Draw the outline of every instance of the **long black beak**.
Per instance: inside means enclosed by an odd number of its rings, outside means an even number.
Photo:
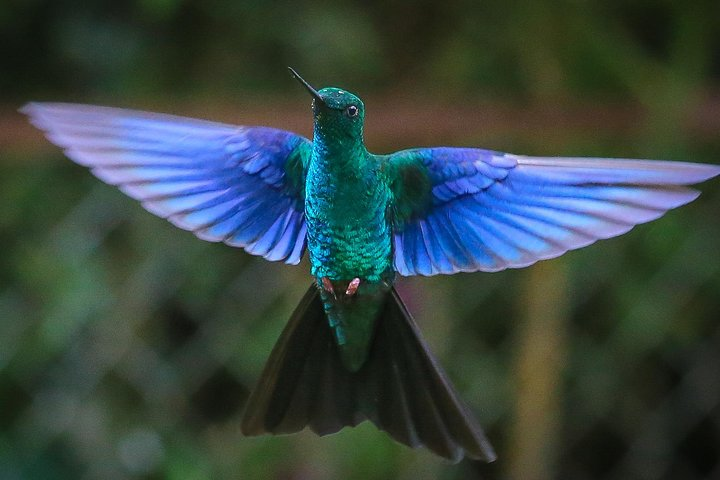
[[[325,105],[325,102],[316,89],[315,89],[306,81],[292,68],[288,66],[288,69],[292,77],[299,81],[310,93],[315,99]]]

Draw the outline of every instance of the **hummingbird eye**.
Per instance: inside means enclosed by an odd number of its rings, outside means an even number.
[[[351,105],[346,108],[346,115],[351,118],[353,118],[357,116],[359,112],[359,111],[358,107],[354,105]]]

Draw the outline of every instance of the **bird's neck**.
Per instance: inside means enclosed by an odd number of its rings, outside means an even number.
[[[363,167],[363,161],[367,158],[368,154],[361,135],[355,136],[334,132],[316,125],[314,130],[313,143],[313,161],[327,171],[335,170],[349,174],[355,169]]]

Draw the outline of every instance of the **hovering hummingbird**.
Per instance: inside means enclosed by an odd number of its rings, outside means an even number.
[[[308,426],[320,436],[369,420],[397,441],[412,447],[424,447],[456,463],[465,456],[492,462],[497,455],[429,349],[393,285],[395,277],[498,270],[523,267],[623,233],[699,196],[690,186],[720,174],[720,166],[665,161],[531,157],[474,148],[415,148],[381,156],[368,152],[363,141],[364,105],[359,97],[341,88],[315,89],[290,68],[291,73],[311,94],[314,128],[313,141],[293,133],[267,127],[226,125],[174,116],[105,107],[57,103],[29,103],[21,111],[75,162],[90,168],[94,175],[139,201],[149,211],[206,240],[225,243],[270,260],[298,264],[307,248],[314,281],[290,318],[246,406],[241,429],[246,435],[293,433]]]

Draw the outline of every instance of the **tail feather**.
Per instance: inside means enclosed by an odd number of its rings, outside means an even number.
[[[375,337],[365,364],[356,372],[350,372],[343,366],[316,287],[312,286],[296,309],[272,352],[258,385],[249,399],[242,425],[242,432],[247,435],[293,433],[308,426],[319,435],[334,433],[346,426],[354,426],[367,419],[397,441],[414,448],[424,446],[439,455],[455,462],[466,456],[493,462],[495,454],[483,432],[459,399],[449,381],[424,342],[416,325],[394,289],[390,293],[376,326]]]

